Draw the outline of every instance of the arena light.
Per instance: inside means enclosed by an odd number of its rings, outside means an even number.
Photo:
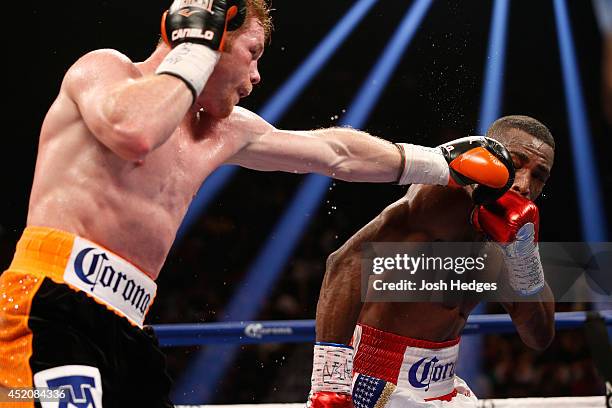
[[[331,57],[333,54],[378,0],[359,0],[351,9],[338,23],[335,27],[292,75],[290,79],[286,82],[260,110],[260,115],[271,123],[277,122],[286,111],[290,107],[307,84],[311,81],[314,76]]]
[[[292,254],[308,223],[320,204],[331,183],[328,177],[309,174],[266,243],[227,307],[222,320],[249,320],[257,316],[267,295],[270,291],[287,261]],[[357,94],[340,123],[358,128],[363,126],[384,88],[419,26],[433,0],[416,0],[408,10],[401,23]],[[175,398],[190,401],[209,401],[213,390],[238,351],[234,346],[208,347],[196,360],[184,375],[185,381],[176,389]]]
[[[507,40],[508,24],[508,18],[510,6],[510,0],[496,0],[493,6],[490,28],[488,48],[486,57],[480,109],[477,130],[478,135],[485,135],[488,128],[495,120],[501,116]],[[482,345],[482,338],[477,336],[463,338],[460,350],[458,370],[467,383],[471,384],[476,394],[480,393],[478,377],[482,369],[482,359],[481,355]],[[479,314],[485,311],[484,305],[480,304],[474,309],[473,314]]]
[[[603,210],[602,199],[599,187],[599,176],[595,166],[596,159],[593,153],[591,137],[589,129],[578,66],[576,58],[567,6],[566,0],[553,0],[562,71],[565,92],[566,108],[568,113],[570,136],[572,146],[574,171],[580,211],[580,217],[583,239],[589,242],[601,242],[606,241],[606,230],[607,224]]]
[[[495,0],[491,21],[488,49],[485,66],[485,74],[483,84],[483,92],[481,100],[479,119],[477,130],[479,135],[484,135],[489,127],[495,120],[501,116],[501,111],[506,53],[508,16],[510,4],[510,0]]]
[[[278,122],[305,88],[360,22],[366,14],[378,0],[359,0],[333,28],[302,63],[299,67],[257,113],[272,124]],[[197,220],[226,184],[238,170],[238,166],[228,165],[218,169],[210,175],[200,188],[189,209],[177,233],[175,245],[179,243],[192,225]]]
[[[395,69],[405,50],[411,41],[419,26],[431,5],[432,0],[416,0],[406,14],[395,33],[376,64],[368,76],[341,122],[344,125],[349,125],[357,128],[363,125],[380,97],[380,93],[384,90],[391,75]]]

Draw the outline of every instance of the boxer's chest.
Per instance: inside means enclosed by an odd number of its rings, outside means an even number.
[[[181,125],[177,129],[166,143],[154,152],[151,159],[156,161],[156,168],[162,169],[160,176],[176,185],[181,185],[189,189],[197,189],[208,176],[235,154],[239,147],[231,133],[218,128],[197,128]]]

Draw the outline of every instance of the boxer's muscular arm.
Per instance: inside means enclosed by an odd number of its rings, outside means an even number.
[[[402,198],[385,209],[375,218],[352,237],[340,248],[329,256],[327,260],[325,273],[318,301],[316,315],[316,341],[323,342],[346,344],[350,341],[362,307],[360,281],[361,283],[361,248],[363,243],[378,241],[402,241],[407,234],[403,228],[410,211],[408,200]]]
[[[539,227],[538,209],[533,202],[511,191],[505,194],[489,206],[477,206],[473,212],[471,217],[474,228],[483,232],[489,237],[489,245],[496,259],[490,257],[488,263],[496,270],[501,271],[505,278],[502,282],[512,296],[525,296],[518,302],[501,302],[502,306],[508,311],[523,342],[530,347],[539,350],[545,349],[554,338],[554,297],[544,278],[540,258],[525,250],[519,255],[513,249],[519,244],[517,235],[526,225],[531,224],[536,234]],[[530,241],[523,238],[521,245],[538,253],[535,238]],[[517,280],[521,274],[528,274],[529,280]],[[540,291],[532,295],[520,295],[538,290]],[[503,241],[507,244],[497,244]]]
[[[77,106],[86,125],[99,141],[123,159],[136,161],[142,159],[148,153],[165,142],[177,127],[192,104],[192,94],[181,80],[168,75],[142,76],[132,62],[120,53],[110,50],[97,50],[85,55],[70,68],[63,81],[62,89]]]
[[[281,171],[297,173],[317,173],[347,181],[378,182],[397,182],[401,161],[401,156],[396,146],[389,142],[360,131],[348,128],[333,128],[308,131],[290,131],[277,129],[255,114],[236,107],[233,114],[233,126],[241,129],[245,139],[244,146],[229,162],[260,171]]]
[[[504,283],[515,296],[523,296],[520,302],[501,302],[510,315],[521,338],[526,345],[538,350],[546,349],[554,337],[554,296],[545,281],[537,246],[537,235],[539,227],[539,212],[537,207],[532,201],[510,190],[492,204],[475,207],[471,217],[474,228],[486,234],[493,245],[501,257],[501,266],[507,278]],[[529,224],[533,235],[519,238],[521,231],[529,231]],[[529,279],[518,279],[526,275]],[[520,245],[521,249],[516,248]]]
[[[542,350],[547,348],[553,340],[555,332],[554,319],[554,297],[549,287],[546,283],[543,289],[539,294],[531,296],[534,302],[525,302],[501,303],[510,315],[515,326],[523,342],[530,347],[537,350]]]

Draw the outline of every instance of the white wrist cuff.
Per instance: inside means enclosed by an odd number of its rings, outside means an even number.
[[[533,223],[528,223],[519,229],[515,242],[507,244],[501,246],[505,255],[505,263],[508,271],[510,286],[517,292],[522,295],[527,296],[535,294],[542,290],[545,284],[543,269],[540,258],[537,241],[535,243],[535,229]]]
[[[432,148],[403,143],[396,144],[405,151],[405,161],[404,168],[398,182],[399,185],[414,184],[447,185],[449,178],[449,167],[439,148]]]
[[[347,346],[323,344],[315,344],[314,349],[313,368],[311,380],[311,388],[312,392],[334,392],[338,393],[351,394],[352,375],[353,367],[353,355],[354,351],[352,347]]]
[[[212,73],[220,57],[220,53],[204,45],[186,42],[178,45],[169,52],[155,71],[156,74],[167,74],[175,76],[184,81],[193,94],[194,102],[202,91],[208,79]]]

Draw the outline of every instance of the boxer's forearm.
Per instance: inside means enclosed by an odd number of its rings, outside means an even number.
[[[237,108],[232,115],[231,126],[237,139],[244,145],[227,162],[262,171],[282,171],[296,173],[316,173],[342,180],[356,182],[396,182],[400,184],[419,184],[448,185],[451,176],[448,163],[441,148],[431,148],[404,143],[394,144],[385,140],[351,128],[332,128],[307,131],[290,131],[277,129],[260,117],[243,109]],[[491,163],[500,161],[492,154],[489,159],[483,160],[479,158],[477,167],[484,169]],[[458,149],[472,143],[459,139],[457,144],[446,145],[446,150]]]
[[[363,182],[394,182],[398,180],[402,163],[401,154],[395,145],[387,141],[360,131],[349,128],[330,128],[313,131],[314,134],[325,142],[330,150],[333,151],[335,157],[331,157],[319,171],[324,174],[341,180]]]
[[[523,342],[530,347],[537,350],[542,350],[548,347],[552,341],[555,333],[554,320],[554,297],[547,283],[543,290],[537,294],[530,297],[533,298],[533,302],[515,302],[511,304],[504,304],[511,317],[516,328]]]
[[[139,160],[166,141],[179,125],[191,105],[192,99],[191,93],[183,82],[177,78],[167,75],[158,75],[142,78],[119,86],[110,93],[101,107],[101,115],[104,119],[103,124],[96,133],[109,148],[122,157],[129,160]]]
[[[262,132],[259,136],[252,138],[229,162],[256,170],[269,171],[282,171],[294,173],[317,173],[341,180],[359,182],[396,182],[402,169],[402,157],[398,147],[387,141],[350,128],[333,128],[308,131],[290,131],[276,129],[262,120],[252,115],[246,119],[253,132]]]
[[[316,341],[330,343],[349,344],[362,307],[360,288],[360,257],[356,252],[348,253],[339,250],[328,258],[326,271],[318,300],[316,315]]]

